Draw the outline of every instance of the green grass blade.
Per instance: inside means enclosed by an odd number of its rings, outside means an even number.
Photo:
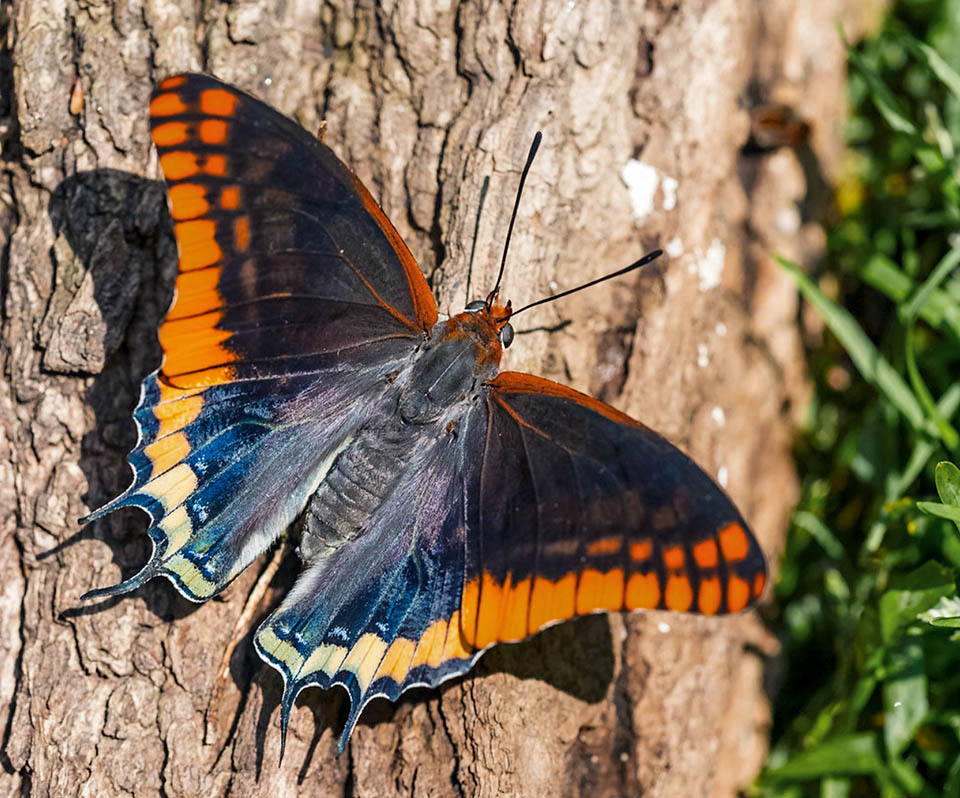
[[[820,312],[828,326],[843,346],[864,378],[884,394],[915,430],[924,429],[926,419],[921,405],[902,377],[880,353],[848,311],[824,295],[810,278],[796,265],[782,257],[776,256],[777,263],[793,278],[804,297]]]
[[[801,511],[796,513],[793,520],[794,524],[808,532],[820,545],[831,558],[838,561],[844,560],[846,556],[844,548],[832,531],[818,518],[812,513],[808,511]]]
[[[907,305],[902,309],[901,318],[906,322],[913,321],[924,307],[934,292],[943,281],[960,263],[960,247],[953,247],[938,263],[917,290]]]
[[[767,772],[764,777],[771,780],[791,779],[809,779],[848,774],[875,774],[883,769],[884,765],[877,736],[870,731],[836,736],[797,754],[782,765]]]
[[[932,421],[945,445],[952,451],[956,450],[960,439],[957,432],[938,410],[930,393],[920,373],[916,362],[915,345],[915,327],[911,320],[907,328],[905,343],[905,359],[909,380],[915,394],[924,408],[927,415]]]
[[[936,443],[926,439],[920,439],[914,447],[906,466],[901,474],[897,475],[890,480],[885,496],[885,500],[888,504],[899,500],[920,474],[936,450]],[[937,404],[937,408],[944,418],[949,419],[955,414],[960,404],[960,383],[954,383],[943,395]]]
[[[960,74],[931,46],[918,40],[907,32],[902,26],[897,25],[898,38],[907,49],[933,73],[954,96],[960,99]]]
[[[848,57],[850,65],[861,75],[869,87],[871,100],[888,125],[895,131],[919,137],[919,133],[913,122],[909,119],[900,102],[870,64],[854,49],[848,48]]]

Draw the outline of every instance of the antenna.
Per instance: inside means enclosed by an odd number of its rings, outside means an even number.
[[[657,249],[647,254],[637,261],[627,267],[593,280],[581,285],[531,303],[511,312],[507,318],[511,319],[520,313],[530,308],[556,300],[614,278],[621,276],[648,264],[663,254],[663,250]]]
[[[535,135],[521,175],[514,206],[507,234],[499,272],[494,288],[489,294],[486,300],[486,306],[488,310],[498,292],[503,275],[509,245],[525,181],[540,144],[542,137],[541,131],[537,131]]]

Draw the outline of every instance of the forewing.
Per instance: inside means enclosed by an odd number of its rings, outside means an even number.
[[[164,574],[191,600],[201,600],[221,590],[295,518],[329,466],[329,460],[364,417],[375,409],[389,375],[399,368],[436,317],[436,307],[416,264],[394,229],[354,175],[326,147],[289,120],[242,92],[203,75],[180,75],[162,81],[151,103],[152,134],[166,179],[180,257],[175,300],[158,332],[165,357],[159,371],[145,379],[135,416],[141,437],[129,458],[135,474],[130,488],[90,519],[132,504],[151,514],[152,557],[141,573],[119,585],[90,595],[105,595],[134,589],[153,575]]]
[[[176,300],[159,332],[166,354],[162,372],[176,387],[187,387],[239,378],[285,375],[311,369],[310,358],[392,336],[414,336],[430,329],[437,317],[436,306],[416,262],[388,220],[353,173],[328,148],[290,120],[246,94],[204,75],[181,75],[162,81],[151,103],[152,134],[166,180],[180,255]]]
[[[465,642],[478,650],[498,641],[519,640],[556,621],[601,610],[665,609],[710,614],[741,611],[760,596],[766,580],[766,565],[758,544],[729,498],[695,463],[656,433],[608,406],[561,385],[524,374],[504,372],[492,384],[487,395],[487,430],[475,490],[478,500],[467,510],[467,564],[460,619]]]

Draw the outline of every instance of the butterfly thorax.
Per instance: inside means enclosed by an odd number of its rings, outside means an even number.
[[[399,416],[403,423],[411,425],[429,424],[436,422],[456,408],[459,403],[475,393],[478,385],[496,376],[502,352],[495,325],[490,321],[489,314],[465,312],[439,322],[433,327],[430,337],[419,351],[402,389],[399,405]]]

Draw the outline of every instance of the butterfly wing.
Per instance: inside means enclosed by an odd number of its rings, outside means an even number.
[[[129,458],[135,475],[128,490],[87,519],[92,520],[123,506],[138,506],[150,513],[154,554],[141,572],[119,585],[87,595],[107,595],[130,591],[155,575],[166,575],[187,598],[200,601],[219,591],[275,539],[297,515],[322,478],[339,446],[376,404],[383,386],[437,319],[436,305],[411,253],[359,180],[327,147],[271,108],[234,88],[203,75],[187,74],[164,79],[151,101],[151,129],[166,182],[180,256],[175,300],[158,332],[165,357],[159,370],[145,379],[135,416],[141,436]]]
[[[300,577],[292,593],[257,632],[257,652],[284,675],[283,729],[297,694],[306,687],[342,685],[350,695],[351,709],[339,745],[344,747],[364,705],[376,695],[396,700],[404,690],[421,685],[433,686],[470,669],[483,650],[497,642],[521,640],[546,626],[574,616],[603,610],[666,609],[710,614],[741,610],[761,595],[766,577],[765,559],[747,526],[728,498],[699,467],[660,436],[612,408],[564,386],[527,375],[504,372],[486,388],[486,398],[460,419],[454,445],[442,439],[416,454],[410,480],[376,512],[367,533]]]
[[[340,685],[348,691],[351,709],[339,743],[342,751],[365,704],[378,695],[395,701],[402,691],[414,686],[431,686],[468,670],[478,654],[463,641],[457,616],[464,575],[465,539],[465,475],[470,469],[464,458],[466,448],[446,437],[412,449],[410,475],[372,515],[356,538],[304,572],[280,606],[259,628],[254,642],[261,657],[284,675],[281,727],[285,735],[289,715],[297,695],[306,687]]]
[[[760,548],[731,501],[699,467],[659,435],[607,405],[561,385],[525,374],[504,372],[493,381],[487,396],[487,430],[474,490],[478,499],[468,507],[465,576],[459,619],[466,644],[480,650],[498,641],[519,640],[554,622],[601,610],[665,609],[709,614],[740,611],[760,596],[766,579],[766,565]]]

